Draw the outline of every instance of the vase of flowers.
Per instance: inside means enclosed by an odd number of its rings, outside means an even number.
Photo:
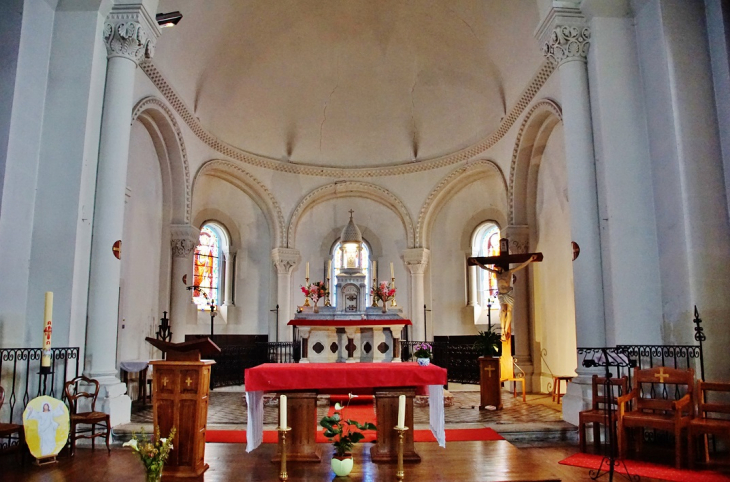
[[[364,435],[358,430],[376,430],[376,426],[372,422],[367,422],[362,424],[354,420],[344,418],[344,412],[345,408],[340,403],[336,403],[333,415],[324,417],[320,420],[320,424],[324,429],[324,436],[330,439],[334,447],[334,452],[331,464],[333,470],[337,476],[346,476],[351,472],[354,462],[351,452],[354,445],[363,439]],[[349,394],[348,406],[349,406],[349,400],[357,396]]]
[[[301,286],[301,289],[306,298],[310,299],[314,302],[313,309],[313,313],[319,313],[319,307],[317,306],[318,300],[327,296],[329,292],[325,283],[321,281],[317,281],[306,286]]]
[[[425,342],[415,344],[414,349],[414,356],[416,357],[418,365],[423,366],[429,366],[432,355],[432,346]]]
[[[147,482],[159,482],[161,478],[164,464],[168,457],[173,447],[172,441],[176,432],[176,428],[172,428],[167,438],[161,438],[159,428],[157,426],[154,442],[147,437],[142,428],[139,437],[134,432],[131,440],[123,444],[124,447],[131,447],[134,452],[136,452],[145,467]]]
[[[383,314],[387,312],[387,302],[392,299],[393,299],[396,293],[396,289],[393,285],[392,287],[390,282],[380,282],[371,289],[371,296],[375,299],[380,299],[383,303],[382,310]]]

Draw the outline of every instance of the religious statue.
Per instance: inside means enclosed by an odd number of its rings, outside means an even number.
[[[514,268],[505,270],[501,266],[497,266],[493,269],[486,266],[475,260],[475,264],[484,269],[496,275],[498,293],[497,297],[500,304],[500,321],[502,332],[502,340],[505,341],[511,338],[512,328],[512,315],[514,304],[514,297],[512,293],[513,289],[514,273],[527,267],[531,262],[541,260],[537,254],[533,254],[528,260]]]

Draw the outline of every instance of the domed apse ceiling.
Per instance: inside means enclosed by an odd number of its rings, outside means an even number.
[[[539,20],[535,0],[442,0],[289,0],[160,0],[158,12],[180,10],[185,16],[177,27],[164,29],[152,60],[209,132],[230,144],[251,153],[286,162],[334,167],[368,167],[414,162],[450,154],[475,143],[492,133],[544,60],[533,34]]]

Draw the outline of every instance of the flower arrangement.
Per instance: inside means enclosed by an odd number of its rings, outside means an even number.
[[[324,429],[324,436],[330,439],[335,449],[335,457],[345,457],[350,453],[354,445],[363,439],[364,435],[359,430],[376,430],[376,426],[370,422],[362,424],[354,420],[348,419],[344,419],[343,414],[345,408],[339,403],[335,403],[335,411],[332,416],[325,416],[320,420],[320,424]],[[351,399],[357,397],[357,395],[349,394],[348,406]]]
[[[391,282],[380,282],[379,284],[374,286],[371,290],[371,296],[379,299],[385,303],[394,297],[396,293],[396,288],[391,286]]]
[[[323,298],[329,294],[329,292],[325,283],[321,281],[317,281],[306,286],[301,286],[301,290],[305,297],[311,299],[316,305],[319,299]]]
[[[137,453],[145,468],[148,481],[159,481],[162,474],[163,467],[173,447],[172,441],[176,432],[176,428],[172,428],[168,437],[164,439],[160,437],[159,427],[157,427],[155,437],[156,441],[152,442],[145,434],[142,428],[139,439],[134,432],[131,440],[123,444],[124,447],[131,447],[133,451]]]
[[[430,359],[432,355],[432,345],[425,342],[415,344],[414,349],[414,356],[417,358],[426,358]]]

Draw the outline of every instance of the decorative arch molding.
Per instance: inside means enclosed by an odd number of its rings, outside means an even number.
[[[416,173],[446,167],[473,159],[487,151],[504,137],[524,112],[557,67],[550,62],[544,60],[513,105],[506,114],[495,131],[483,138],[475,144],[444,156],[415,162],[393,162],[379,166],[367,167],[338,168],[318,165],[293,163],[253,154],[223,141],[205,128],[150,59],[139,63],[140,68],[200,141],[220,154],[242,163],[276,171],[302,175],[335,178],[364,178],[381,177]]]
[[[141,99],[133,108],[131,122],[139,120],[149,133],[152,139],[159,158],[163,164],[163,179],[169,178],[169,197],[171,208],[171,223],[176,224],[189,224],[191,218],[192,202],[190,175],[187,152],[182,132],[172,111],[162,100],[151,96]]]
[[[432,226],[438,212],[455,191],[483,177],[496,174],[500,179],[507,194],[507,185],[503,172],[496,163],[487,159],[483,159],[470,162],[452,171],[447,175],[435,186],[427,197],[420,211],[416,232],[417,247],[428,247]]]
[[[543,99],[532,106],[527,113],[520,126],[515,142],[510,169],[509,190],[509,219],[511,225],[523,225],[528,224],[528,218],[530,185],[536,183],[536,174],[530,171],[533,164],[533,157],[539,148],[540,155],[554,126],[562,122],[562,110],[556,102],[550,99]]]
[[[400,217],[406,234],[408,247],[414,246],[414,227],[412,219],[404,203],[389,190],[371,183],[356,181],[338,181],[318,188],[312,191],[303,198],[292,213],[289,224],[287,240],[289,249],[293,247],[299,221],[304,213],[316,205],[331,199],[341,197],[358,196],[378,202],[388,207]]]
[[[262,182],[232,161],[214,159],[203,164],[196,174],[193,183],[194,189],[197,184],[198,180],[204,176],[216,177],[238,188],[248,195],[261,209],[268,223],[272,242],[277,243],[277,247],[286,247],[285,230],[285,222],[280,205],[273,194]]]

